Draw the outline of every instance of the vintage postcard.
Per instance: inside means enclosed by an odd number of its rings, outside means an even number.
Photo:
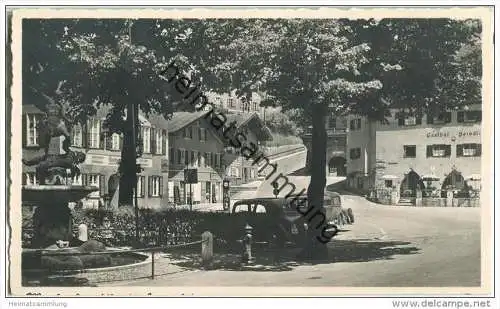
[[[14,296],[339,296],[381,295],[488,296],[493,294],[493,34],[493,7],[368,7],[306,8],[193,7],[121,8],[117,7],[8,8],[7,106],[11,121],[8,130],[9,169],[7,257],[8,292]]]

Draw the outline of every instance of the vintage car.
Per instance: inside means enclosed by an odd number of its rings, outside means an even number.
[[[255,242],[274,244],[278,246],[292,245],[297,246],[302,246],[307,239],[307,234],[309,227],[308,223],[317,225],[319,220],[312,222],[308,222],[308,217],[303,215],[307,210],[307,199],[304,195],[303,197],[277,198],[258,198],[241,200],[236,202],[233,206],[230,213],[232,220],[231,224],[237,226],[243,226],[248,223],[252,228],[253,238]],[[325,196],[326,219],[324,223],[326,228],[333,232],[334,235],[340,231],[339,227],[346,223],[353,222],[348,217],[348,211],[342,209],[340,195],[336,193],[328,192]]]

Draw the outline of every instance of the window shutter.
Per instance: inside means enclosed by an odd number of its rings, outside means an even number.
[[[163,195],[163,176],[160,176],[159,179],[159,196],[162,197]]]
[[[86,174],[82,174],[82,183],[84,186],[88,186],[88,175]]]
[[[148,176],[148,196],[151,197],[152,195],[152,177],[150,176]]]
[[[199,139],[201,142],[202,138],[202,129],[200,128],[198,128],[198,133]]]
[[[99,185],[100,195],[101,197],[105,195],[106,194],[105,187],[105,175],[99,175]]]
[[[119,139],[119,150],[122,150],[123,148],[123,134],[120,134]]]
[[[456,156],[458,157],[462,157],[463,155],[463,149],[464,145],[457,145],[456,149],[457,153]]]
[[[451,121],[451,112],[446,112],[445,114],[444,121],[445,119],[445,123],[450,123]]]
[[[166,130],[162,130],[162,155],[166,155],[167,153],[166,154],[167,148],[167,137]]]
[[[89,118],[86,122],[85,126],[84,139],[85,148],[90,147],[91,142],[90,141],[90,133],[91,123]]]
[[[107,134],[105,138],[106,144],[105,142],[105,147],[107,150],[111,150],[113,147],[113,132],[112,134],[111,132]]]
[[[465,121],[465,113],[463,112],[457,112],[457,122],[462,123]]]
[[[145,176],[140,176],[141,180],[141,195],[139,196],[144,197],[145,193]]]
[[[434,123],[433,119],[434,120],[432,115],[431,114],[427,114],[427,120],[426,118],[427,124],[432,124]]]
[[[445,155],[446,157],[450,157],[451,155],[451,145],[445,145]]]
[[[427,157],[432,157],[432,151],[433,147],[432,145],[428,145],[427,148]]]
[[[27,125],[27,119],[28,115],[24,114],[22,118],[22,146],[25,147],[26,147],[27,143],[27,136],[28,132]],[[39,131],[38,129],[37,132]]]
[[[156,145],[157,141],[156,134],[156,129],[151,127],[150,130],[150,153],[155,154],[156,154]]]

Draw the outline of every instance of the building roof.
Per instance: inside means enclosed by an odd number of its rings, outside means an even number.
[[[178,131],[191,124],[199,119],[208,113],[210,111],[201,111],[197,112],[174,112],[170,120],[166,121],[167,126],[167,130],[171,133]]]
[[[39,109],[39,108],[34,105],[30,104],[23,104],[22,107],[22,114],[44,114],[44,112]]]
[[[236,121],[236,127],[239,128],[247,126],[253,130],[259,138],[260,140],[265,141],[269,141],[273,139],[270,129],[266,126],[257,113],[247,113],[243,114],[229,114],[225,115],[227,118],[226,125]]]

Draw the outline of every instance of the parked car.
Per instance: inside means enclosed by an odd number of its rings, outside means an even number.
[[[302,246],[308,239],[307,235],[309,227],[308,217],[303,215],[307,210],[307,196],[296,198],[260,198],[240,200],[234,204],[230,212],[231,220],[231,226],[235,227],[234,235],[240,235],[243,227],[248,223],[253,229],[253,240],[256,242],[274,244],[278,246],[292,245],[297,246]],[[352,210],[346,210],[342,208],[341,203],[340,194],[329,192],[325,194],[325,203],[326,215],[325,225],[329,230],[333,230],[336,235],[339,231],[339,226],[353,222]],[[299,208],[302,212],[297,211],[297,202]],[[310,224],[318,224],[315,221]]]

